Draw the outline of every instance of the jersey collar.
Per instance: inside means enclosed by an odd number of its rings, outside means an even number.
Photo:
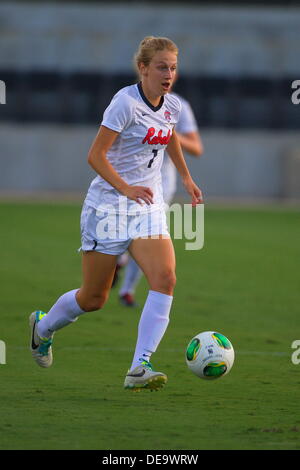
[[[161,96],[160,102],[157,106],[153,106],[150,102],[145,95],[143,91],[141,82],[140,81],[137,85],[141,97],[145,103],[151,110],[155,112],[161,109],[162,106],[164,102],[164,96]]]

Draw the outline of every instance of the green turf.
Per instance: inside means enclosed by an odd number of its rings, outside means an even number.
[[[75,204],[31,204],[1,203],[0,207],[1,227],[1,322],[0,337],[7,345],[7,363],[0,366],[0,449],[261,449],[300,449],[300,366],[291,362],[291,342],[300,338],[299,323],[300,290],[299,271],[300,215],[295,209],[205,208],[205,245],[202,251],[184,251],[184,241],[176,241],[178,279],[169,328],[153,360],[155,366],[168,374],[169,382],[163,391],[156,393],[147,392],[136,394],[123,390],[124,375],[131,361],[136,337],[139,309],[126,309],[118,304],[117,292],[113,291],[103,311],[88,314],[55,335],[53,368],[47,370],[41,369],[32,361],[28,347],[28,314],[35,309],[49,309],[58,296],[80,285],[79,225],[80,207]],[[236,361],[230,373],[218,381],[207,382],[197,378],[186,368],[184,355],[187,344],[193,335],[206,330],[217,330],[228,336],[236,350]],[[142,305],[148,289],[143,279],[137,291],[137,299]]]

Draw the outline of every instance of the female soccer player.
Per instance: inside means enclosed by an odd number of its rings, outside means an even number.
[[[181,103],[181,110],[179,119],[176,125],[176,133],[183,151],[187,152],[195,157],[200,157],[203,152],[203,144],[198,129],[197,123],[192,109],[188,101],[179,95],[172,92],[172,94],[178,98]],[[126,264],[123,281],[119,293],[120,302],[127,307],[137,307],[134,297],[135,291],[142,274],[141,270],[133,258],[127,256],[124,264]],[[165,151],[161,170],[163,193],[163,197],[167,211],[172,201],[176,191],[177,181],[177,171],[172,161]],[[117,281],[124,257],[123,254],[118,260],[115,278],[115,282]]]
[[[138,391],[142,389],[159,390],[168,380],[164,373],[154,371],[150,361],[151,354],[155,352],[168,326],[175,282],[175,258],[173,246],[167,230],[162,191],[160,171],[164,152],[166,148],[180,175],[193,205],[203,202],[201,191],[194,182],[187,168],[174,127],[180,112],[180,102],[176,97],[168,95],[176,73],[178,50],[175,44],[167,38],[146,37],[141,43],[135,59],[140,75],[141,82],[122,89],[116,94],[105,111],[101,125],[88,154],[88,162],[98,174],[91,184],[84,202],[81,218],[82,244],[82,265],[83,279],[81,287],[67,292],[60,297],[47,314],[41,311],[33,312],[30,316],[32,354],[39,366],[48,367],[52,364],[52,341],[54,332],[75,321],[79,315],[102,308],[107,300],[115,271],[117,256],[128,250],[143,271],[149,284],[149,292],[140,318],[136,346],[131,366],[125,378],[124,388]]]

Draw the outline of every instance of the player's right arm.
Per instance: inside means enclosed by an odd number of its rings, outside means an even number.
[[[125,182],[107,159],[107,153],[113,144],[119,133],[104,126],[101,126],[92,144],[88,153],[88,162],[95,171],[104,179],[122,194],[132,200],[134,200],[141,205],[141,200],[145,202],[149,205],[153,203],[153,194],[150,188],[142,186],[130,186]]]

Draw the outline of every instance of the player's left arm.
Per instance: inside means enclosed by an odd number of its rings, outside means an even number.
[[[199,187],[196,185],[191,176],[188,168],[186,164],[179,139],[174,129],[172,136],[166,149],[169,155],[181,177],[183,184],[185,188],[188,193],[192,198],[192,205],[195,205],[199,203],[203,203],[202,193]]]

